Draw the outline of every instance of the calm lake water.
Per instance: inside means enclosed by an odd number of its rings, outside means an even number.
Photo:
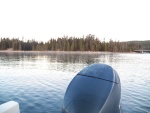
[[[130,54],[108,53],[70,53],[48,52],[42,53],[38,52],[34,53],[28,52],[16,53],[18,52],[12,53],[14,52],[8,53],[0,52],[0,104],[11,100],[19,102],[21,113],[61,113],[61,108],[65,92],[68,85],[74,76],[82,69],[90,64],[97,63],[105,63],[112,66],[118,73],[120,77],[121,83],[122,92],[121,93],[121,97],[122,113],[150,113],[150,54]]]

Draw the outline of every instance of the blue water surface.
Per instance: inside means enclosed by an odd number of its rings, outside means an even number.
[[[125,54],[117,53],[83,52],[82,53],[78,52],[74,53],[62,52],[9,52],[11,53],[5,52],[0,52],[0,104],[13,100],[18,102],[20,106],[21,113],[61,113],[61,109],[65,92],[68,85],[72,79],[80,70],[89,65],[93,63],[105,63],[112,66],[119,74],[121,82],[121,86],[122,90],[121,95],[121,99],[122,113],[150,113],[150,54],[131,54],[127,53]]]

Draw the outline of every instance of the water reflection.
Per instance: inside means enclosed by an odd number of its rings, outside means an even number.
[[[150,92],[149,94],[150,88],[150,76],[149,78],[150,72],[150,63],[149,54],[129,54],[107,53],[95,53],[85,52],[81,53],[79,52],[75,53],[59,52],[14,52],[8,53],[4,52],[0,52],[0,104],[8,101],[12,100],[16,101],[20,103],[21,113],[59,113],[61,109],[64,94],[67,87],[72,78],[82,69],[88,65],[94,63],[105,63],[110,65],[116,69],[120,76],[122,87],[122,107],[123,113],[148,113],[150,110]]]

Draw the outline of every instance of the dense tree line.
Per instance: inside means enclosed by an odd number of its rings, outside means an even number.
[[[47,42],[38,42],[34,40],[28,40],[26,41],[22,40],[24,39],[20,40],[16,38],[11,39],[7,38],[1,38],[0,41],[0,50],[6,50],[11,48],[12,50],[29,51],[102,51],[119,52],[130,52],[136,49],[142,49],[143,47],[138,43],[133,43],[114,41],[110,39],[109,42],[106,42],[105,39],[101,41],[96,37],[93,35],[90,34],[85,37],[70,37],[66,36],[59,38],[55,39],[51,39]]]

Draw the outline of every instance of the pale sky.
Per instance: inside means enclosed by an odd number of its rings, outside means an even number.
[[[22,39],[23,36],[25,40],[26,39],[33,39],[43,41],[47,41],[51,38],[55,38],[60,37],[65,35],[72,36],[81,36],[89,34],[93,34],[101,39],[101,40],[105,38],[107,40],[111,39],[116,40],[124,41],[129,40],[150,40],[150,0],[0,0],[0,37],[10,37],[10,38],[14,37]]]

